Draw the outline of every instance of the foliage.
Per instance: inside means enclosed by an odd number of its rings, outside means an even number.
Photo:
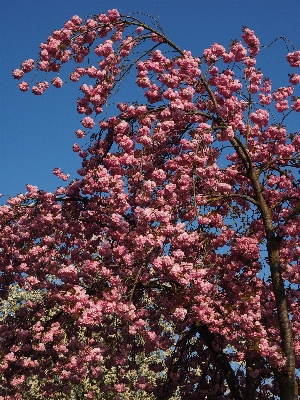
[[[31,72],[44,72],[56,88],[62,87],[61,70],[73,60],[75,66],[70,75],[70,81],[87,80],[80,87],[82,95],[77,102],[78,112],[83,115],[81,128],[75,132],[79,139],[91,134],[88,148],[75,143],[73,149],[83,159],[78,178],[51,194],[28,184],[26,193],[9,199],[6,205],[0,207],[1,323],[0,328],[1,380],[0,399],[84,398],[97,399],[246,399],[297,399],[297,369],[300,365],[299,255],[300,209],[299,162],[300,136],[287,130],[283,123],[290,112],[300,112],[300,99],[294,96],[294,88],[300,81],[300,75],[290,74],[289,85],[272,91],[272,83],[255,64],[261,45],[253,31],[245,27],[242,34],[243,42],[232,41],[228,49],[215,43],[198,58],[176,46],[155,23],[147,24],[132,16],[120,16],[116,9],[84,20],[75,15],[61,30],[53,31],[41,48],[39,61],[27,60],[12,74],[16,80]],[[136,84],[144,93],[143,101],[119,103],[116,115],[104,115],[111,97],[126,77],[132,77],[133,66],[137,69]],[[300,67],[300,51],[293,51],[286,56],[291,67]],[[51,85],[45,80],[30,87],[34,94],[41,95]],[[69,178],[57,167],[53,172],[65,181]],[[28,90],[31,84],[23,80],[18,87],[23,91]],[[276,114],[280,122],[269,122]]]

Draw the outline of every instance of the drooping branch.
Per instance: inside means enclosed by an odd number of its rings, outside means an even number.
[[[216,350],[216,346],[217,344],[213,335],[206,326],[197,322],[194,324],[196,329],[199,333],[205,342],[216,363],[220,369],[223,373],[227,382],[229,388],[235,400],[246,400],[243,393],[236,375],[233,370],[230,364],[226,355],[222,350]]]

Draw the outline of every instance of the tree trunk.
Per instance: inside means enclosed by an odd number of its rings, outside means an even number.
[[[280,396],[281,400],[298,400],[298,390],[295,372],[295,354],[293,344],[293,335],[289,318],[288,305],[281,272],[280,259],[279,251],[281,239],[275,236],[273,232],[270,232],[267,241],[267,245],[271,275],[275,298],[282,342],[282,348],[284,355],[286,358],[286,363],[284,367],[276,372],[276,376],[280,389]]]
[[[276,378],[278,382],[280,390],[280,400],[298,400],[298,388],[295,371],[295,354],[293,344],[293,335],[291,325],[289,318],[289,312],[284,284],[282,277],[282,271],[280,263],[280,245],[282,238],[276,235],[273,223],[271,210],[266,201],[263,195],[263,189],[259,180],[260,171],[254,168],[251,158],[242,143],[235,137],[231,142],[239,155],[248,173],[248,176],[252,183],[255,196],[254,197],[262,216],[266,235],[268,256],[268,260],[270,268],[277,313],[279,321],[280,334],[281,338],[281,347],[287,363],[279,370]]]
[[[215,342],[214,336],[209,330],[206,326],[199,323],[195,323],[196,328],[199,333],[201,337],[205,342],[219,369],[221,370],[224,375],[229,388],[235,400],[246,400],[242,391],[238,380],[231,366],[225,353],[221,350],[215,350],[213,343]]]

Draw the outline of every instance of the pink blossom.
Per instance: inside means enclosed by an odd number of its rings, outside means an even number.
[[[15,69],[12,74],[15,79],[21,79],[24,75],[24,71],[19,69]]]
[[[261,92],[269,93],[271,91],[272,85],[272,81],[269,79],[265,79],[263,82],[263,83],[260,89]]]
[[[48,72],[50,69],[50,65],[49,61],[43,60],[39,62],[38,65],[38,69],[42,71]]]
[[[70,76],[70,80],[75,81],[73,82],[78,82],[81,76],[78,72],[75,71],[71,73]]]
[[[18,86],[20,90],[24,92],[27,91],[28,91],[29,87],[29,85],[26,81],[22,81]]]
[[[248,89],[249,93],[253,94],[258,92],[259,87],[257,86],[259,85],[252,84],[248,86]]]
[[[263,95],[264,94],[259,94],[260,103],[262,104],[269,105],[271,103],[272,99],[272,98],[271,94]]]
[[[224,141],[229,140],[231,140],[234,136],[234,131],[232,127],[233,126],[229,126],[224,130],[220,131],[217,135],[218,140]]]
[[[248,68],[253,67],[256,65],[256,59],[253,57],[246,57],[243,62],[244,62],[244,63]]]
[[[42,95],[43,91],[43,90],[42,88],[37,86],[33,86],[32,89],[32,93],[36,95]]]
[[[100,45],[95,48],[95,53],[99,56],[103,56],[107,57],[109,55],[113,53],[113,42],[110,40],[108,40],[104,42],[103,45]]]
[[[158,170],[153,171],[152,175],[152,179],[154,179],[154,181],[158,184],[162,184],[166,179],[166,174],[162,169],[158,169]]]
[[[292,53],[289,53],[286,57],[286,58],[289,63],[291,67],[299,67],[300,65],[300,51],[296,51]]]
[[[8,353],[5,357],[6,362],[7,361],[14,362],[16,359],[16,357],[14,353],[12,352]]]
[[[32,87],[32,93],[36,95],[42,95],[45,90],[49,87],[49,85],[47,81],[43,81],[45,82],[41,82],[37,83],[37,85]]]
[[[89,19],[86,21],[86,25],[89,30],[91,30],[95,29],[98,25],[97,21],[96,21],[93,19]]]
[[[225,48],[222,45],[215,43],[208,49],[204,50],[203,55],[207,64],[209,65],[213,65],[217,60],[218,58],[223,56],[225,52]]]
[[[80,25],[82,22],[82,20],[79,16],[75,15],[71,18],[72,23],[74,23],[76,25]]]
[[[232,62],[234,59],[234,53],[231,52],[227,53],[225,52],[223,55],[223,59],[224,63],[228,64]]]
[[[292,105],[292,109],[296,111],[296,112],[300,112],[300,99],[297,99]]]
[[[181,321],[184,320],[187,313],[187,310],[185,308],[179,307],[180,308],[176,308],[173,314],[173,316],[177,319]]]
[[[281,100],[283,101],[276,102],[275,107],[276,108],[278,112],[282,112],[288,109],[289,108],[288,101],[286,100]]]
[[[85,137],[86,134],[83,130],[79,129],[75,132],[75,133],[77,137],[77,138],[81,138]]]
[[[293,90],[295,90],[290,86],[288,87],[281,87],[276,91],[273,92],[272,96],[276,101],[280,101],[287,98],[293,94]]]
[[[84,127],[90,129],[92,129],[94,127],[95,123],[93,119],[89,117],[85,117],[81,122]]]
[[[110,21],[107,15],[105,14],[100,14],[98,17],[98,18],[101,23],[106,23],[110,22]]]
[[[124,393],[126,389],[126,388],[124,384],[115,384],[114,387],[117,393]]]
[[[70,175],[68,174],[64,174],[61,170],[60,168],[54,168],[53,173],[55,175],[60,178],[64,181],[67,181],[69,179]]]
[[[19,377],[14,377],[10,382],[11,385],[13,386],[17,386],[23,384],[23,383],[25,380],[25,376],[23,375]]]
[[[266,126],[268,123],[269,118],[269,114],[267,111],[260,109],[253,113],[252,113],[250,117],[252,122],[262,127],[262,126]]]
[[[254,31],[249,29],[250,28],[245,28],[243,33],[242,36],[242,37],[249,48],[249,52],[252,56],[256,56],[259,52],[259,48],[260,42],[256,35],[255,37]]]
[[[236,62],[243,61],[246,57],[247,51],[244,47],[240,42],[234,42],[230,47],[230,52],[234,54],[234,58]]]
[[[113,10],[108,10],[108,14],[107,14],[110,21],[111,22],[115,22],[119,20],[120,16],[120,15],[117,9],[111,9]]]
[[[22,70],[26,73],[27,73],[33,70],[34,68],[34,60],[32,59],[27,59],[29,60],[25,60],[21,65]]]
[[[259,247],[256,239],[254,238],[249,238],[243,237],[245,238],[241,238],[237,239],[236,244],[233,249],[235,251],[240,253],[247,258],[251,259],[253,258],[257,258],[259,255]]]
[[[54,87],[55,86],[57,88],[58,88],[62,87],[63,83],[64,82],[60,79],[62,78],[57,77],[53,79],[51,80],[53,81],[51,81]]]
[[[1,245],[0,250],[0,282],[5,302],[12,304],[11,310],[3,305],[1,313],[0,340],[2,393],[9,400],[20,398],[33,375],[38,380],[34,395],[40,398],[53,398],[57,392],[68,398],[78,389],[83,397],[95,398],[99,395],[109,398],[124,397],[124,393],[163,397],[176,392],[183,398],[217,396],[224,398],[232,396],[230,384],[220,366],[215,362],[212,351],[222,353],[226,362],[244,365],[247,356],[255,360],[253,375],[258,395],[280,398],[282,372],[288,355],[298,360],[300,351],[297,289],[300,281],[299,250],[299,195],[298,174],[300,134],[282,126],[288,123],[289,111],[276,121],[276,113],[269,119],[268,105],[274,103],[279,113],[289,108],[300,112],[300,99],[294,96],[293,87],[285,84],[272,92],[272,83],[256,65],[260,42],[252,30],[244,27],[242,37],[246,45],[233,41],[227,49],[216,42],[204,50],[201,60],[188,51],[180,51],[163,35],[142,27],[135,16],[120,16],[117,10],[83,19],[75,16],[41,43],[36,75],[53,75],[52,84],[59,88],[63,82],[57,75],[69,61],[83,62],[82,67],[71,67],[70,81],[82,79],[81,96],[77,101],[77,110],[87,131],[77,129],[76,136],[82,139],[95,125],[94,116],[104,110],[98,133],[92,133],[87,143],[72,145],[80,158],[78,178],[50,193],[28,184],[25,193],[10,198],[0,208]],[[284,315],[293,344],[289,354],[284,349],[273,272],[280,273],[287,308]],[[123,102],[118,104],[114,97],[128,68],[136,64],[136,85],[143,89],[144,101],[131,90],[122,90]],[[246,393],[246,368],[231,368],[237,392]],[[12,75],[17,79],[34,68],[34,60],[28,60]],[[42,94],[50,85],[38,76],[32,92]],[[52,173],[64,181],[70,177],[56,167]],[[296,66],[298,53],[289,54],[287,60]],[[101,58],[93,65],[93,57],[85,58],[93,51]],[[298,83],[298,75],[289,76],[291,85]],[[29,85],[23,81],[18,87],[27,91]],[[165,43],[159,50],[152,40]],[[276,260],[270,256],[276,247]],[[202,73],[199,64],[206,63]]]
[[[76,142],[73,146],[73,150],[74,152],[78,152],[82,149],[81,148]]]
[[[152,36],[152,41],[155,42],[161,42],[162,44],[163,40],[160,36],[155,33],[152,33],[151,38]]]
[[[297,85],[300,81],[300,75],[298,74],[294,74],[290,75],[290,77],[289,82],[294,85]]]

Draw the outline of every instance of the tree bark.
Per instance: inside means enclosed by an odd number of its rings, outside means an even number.
[[[289,312],[287,299],[282,276],[282,270],[280,262],[280,244],[283,238],[276,235],[275,228],[273,224],[271,210],[263,196],[263,193],[258,174],[250,167],[250,177],[263,220],[266,233],[267,249],[272,282],[275,299],[281,338],[281,345],[286,361],[285,365],[280,370],[277,376],[280,392],[280,396],[281,400],[298,400],[298,390],[295,371],[295,354],[293,344],[293,335],[291,325],[289,318]]]
[[[253,362],[252,358],[248,357],[246,357],[246,399],[249,400],[256,400],[256,393],[255,380],[250,374],[253,369]]]
[[[285,366],[278,370],[277,379],[280,390],[280,396],[281,400],[298,400],[298,388],[295,371],[295,354],[293,344],[293,335],[291,325],[289,318],[289,312],[286,294],[282,277],[282,269],[280,263],[280,245],[282,238],[276,235],[273,223],[271,210],[266,201],[263,195],[263,189],[259,179],[260,171],[255,169],[246,148],[238,138],[234,137],[231,142],[244,165],[248,176],[253,186],[254,198],[261,213],[266,234],[267,250],[273,288],[275,299],[281,338],[281,347],[286,360]],[[293,213],[298,212],[297,206],[292,212],[288,218],[289,219],[293,217]]]
[[[215,340],[214,336],[205,325],[201,325],[200,323],[195,323],[196,328],[198,332],[202,338],[205,342],[217,365],[224,375],[229,388],[235,400],[247,400],[242,391],[238,380],[231,366],[225,353],[221,350],[215,350],[213,344]]]
[[[281,239],[272,234],[267,241],[267,245],[271,275],[274,292],[279,323],[282,342],[282,348],[284,355],[286,358],[286,363],[282,369],[280,369],[276,375],[280,389],[281,400],[298,400],[298,390],[295,372],[295,354],[293,344],[293,335],[289,318],[288,305],[281,272],[279,247]]]

